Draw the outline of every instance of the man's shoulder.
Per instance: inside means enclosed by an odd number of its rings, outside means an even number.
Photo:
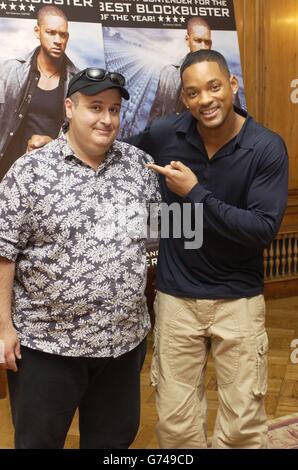
[[[74,64],[66,54],[65,53],[65,58],[66,66],[69,73],[75,74],[79,72],[81,70],[76,66]]]
[[[160,153],[165,144],[176,137],[176,132],[180,130],[187,130],[191,124],[192,117],[190,113],[183,113],[181,114],[174,114],[155,119],[154,121],[141,132],[139,134],[133,135],[126,139],[130,143],[152,155],[156,158],[156,155]]]
[[[141,162],[142,164],[146,163],[153,162],[153,160],[151,156],[147,153],[139,148],[129,143],[121,141],[116,140],[114,143],[114,149],[120,151],[124,158],[125,159],[129,162],[136,161]]]
[[[258,122],[251,118],[251,126],[254,132],[254,141],[255,147],[260,148],[271,146],[281,148],[285,148],[285,144],[284,140],[281,135]]]
[[[174,77],[179,79],[180,75],[180,65],[178,64],[168,64],[163,67],[160,72],[159,79],[160,82],[164,81],[168,81],[170,78]]]
[[[150,128],[152,135],[159,135],[165,132],[170,133],[175,133],[180,126],[188,122],[191,117],[189,112],[185,112],[177,114],[176,113],[155,119],[151,124]]]
[[[1,63],[0,74],[0,75],[2,78],[3,79],[13,73],[17,73],[16,72],[18,68],[23,66],[23,62],[22,62],[18,59],[14,58],[16,59],[8,59]]]
[[[242,146],[251,149],[251,157],[258,166],[258,168],[272,168],[277,165],[287,166],[287,147],[282,137],[274,131],[255,121],[250,115],[249,120],[242,142]]]
[[[22,171],[27,168],[34,172],[34,168],[38,167],[40,163],[47,163],[52,166],[56,166],[56,157],[58,157],[60,152],[59,139],[54,139],[49,143],[42,147],[26,153],[16,160],[12,167],[13,171],[18,173]]]
[[[37,160],[42,157],[49,158],[47,157],[51,158],[56,155],[59,155],[61,151],[61,137],[52,140],[47,144],[42,147],[36,149],[26,154],[27,158],[31,158],[35,160]]]
[[[160,74],[161,73],[171,73],[175,71],[180,71],[180,64],[179,64],[171,63],[173,64],[168,64],[162,67]]]
[[[1,63],[1,70],[2,74],[5,70],[13,69],[21,66],[25,63],[30,62],[36,50],[36,48],[29,53],[26,54],[22,56],[18,56],[18,57],[5,60]]]

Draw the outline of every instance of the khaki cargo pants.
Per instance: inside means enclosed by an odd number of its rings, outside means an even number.
[[[215,364],[219,404],[212,444],[212,448],[267,448],[267,427],[264,406],[264,398],[267,388],[267,360],[268,340],[265,328],[265,307],[263,295],[247,299],[227,300],[198,300],[186,298],[179,298],[158,292],[155,302],[156,321],[154,335],[154,350],[151,374],[152,383],[156,388],[156,402],[159,420],[157,426],[157,437],[161,448],[206,448],[207,406],[204,385],[204,377],[210,345]]]

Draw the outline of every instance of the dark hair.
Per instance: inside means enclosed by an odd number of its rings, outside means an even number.
[[[203,49],[198,51],[188,53],[185,58],[180,68],[180,76],[182,79],[183,72],[190,66],[196,63],[205,62],[205,61],[210,62],[216,62],[223,73],[229,78],[230,76],[230,71],[228,65],[224,56],[220,53],[214,50],[207,50]]]
[[[202,18],[198,16],[194,17],[190,17],[187,21],[186,27],[188,35],[190,33],[191,29],[195,26],[199,25],[203,26],[207,29],[211,31],[211,27],[210,26],[205,19]]]
[[[47,5],[42,7],[38,10],[37,17],[37,23],[39,27],[46,16],[58,16],[62,18],[67,22],[68,22],[67,18],[64,12],[59,8],[54,5]]]

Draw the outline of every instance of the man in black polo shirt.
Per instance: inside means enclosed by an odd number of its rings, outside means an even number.
[[[219,406],[212,444],[213,448],[265,448],[267,431],[264,398],[267,387],[267,357],[268,341],[265,329],[265,310],[263,294],[263,249],[271,243],[278,231],[287,202],[287,151],[281,137],[260,125],[244,112],[233,109],[233,96],[238,90],[237,79],[230,74],[225,58],[216,51],[201,50],[188,55],[181,67],[184,101],[190,112],[157,120],[140,135],[130,141],[154,156],[156,164],[147,165],[161,175],[161,189],[164,201],[168,203],[204,203],[204,240],[201,249],[186,249],[184,237],[161,239],[157,272],[156,325],[156,345],[152,368],[152,380],[155,385],[159,419],[157,429],[159,443],[162,448],[193,448],[206,447],[206,399],[204,389],[204,374],[210,345],[214,358],[218,388]]]
[[[59,131],[64,119],[63,101],[69,81],[78,70],[70,60],[65,53],[69,36],[67,18],[62,10],[53,5],[48,5],[39,9],[37,16],[37,23],[34,29],[34,34],[41,44],[24,57],[8,60],[1,64],[0,79],[0,125],[1,129],[0,144],[0,181],[17,158],[26,152],[42,146],[58,136]]]

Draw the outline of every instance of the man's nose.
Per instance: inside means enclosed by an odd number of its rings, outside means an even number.
[[[201,105],[205,105],[209,104],[212,100],[212,96],[210,95],[209,91],[205,90],[200,93],[199,101]]]
[[[101,119],[100,119],[102,123],[103,123],[107,126],[111,125],[112,119],[111,121],[111,116],[109,110],[103,110],[101,114]]]
[[[54,42],[57,43],[61,44],[62,40],[61,42],[61,38],[59,34],[56,34],[54,38]]]

